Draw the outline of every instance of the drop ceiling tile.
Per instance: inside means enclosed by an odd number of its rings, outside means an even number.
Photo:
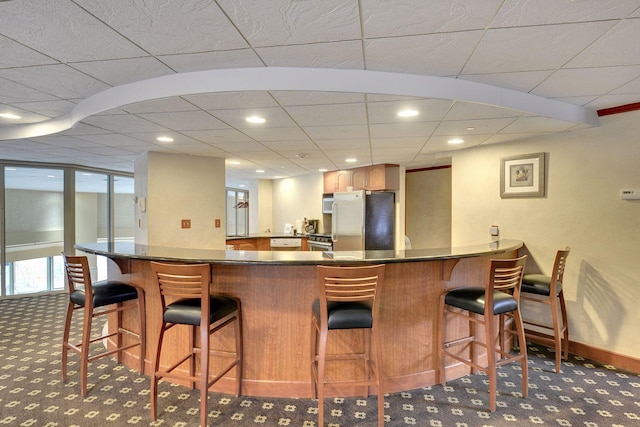
[[[226,110],[233,109],[244,110],[252,108],[278,107],[277,103],[269,93],[265,91],[247,91],[243,92],[233,91],[232,92],[210,93],[182,96],[185,100],[204,110]]]
[[[82,151],[94,154],[108,156],[124,156],[131,155],[132,151],[126,149],[111,147],[100,146],[96,147],[84,147],[78,151]]]
[[[371,146],[375,153],[378,149],[393,148],[404,149],[408,148],[419,149],[424,145],[428,137],[427,136],[421,137],[405,137],[383,138],[372,138],[371,142]]]
[[[523,117],[518,119],[502,130],[502,134],[517,133],[533,133],[537,132],[541,133],[550,132],[560,132],[568,129],[574,124],[572,123],[544,117],[535,116],[533,117]]]
[[[345,104],[365,102],[364,94],[360,93],[321,92],[313,91],[272,91],[271,93],[276,100],[283,106],[318,105]]]
[[[20,108],[49,117],[58,117],[71,112],[76,105],[75,103],[65,100],[54,100],[50,101],[28,102],[13,104]]]
[[[508,142],[520,140],[532,137],[539,136],[535,133],[509,133],[507,134],[497,134],[490,137],[481,144],[483,145]]]
[[[0,35],[0,58],[2,58],[2,62],[0,62],[0,68],[12,68],[38,65],[55,64],[57,61],[34,50],[22,44],[16,42],[4,36]]]
[[[462,69],[469,56],[476,47],[483,33],[479,31],[465,31],[463,32],[434,34],[365,40],[365,58],[367,69],[372,70],[398,72],[436,76],[442,76],[457,75]]]
[[[615,24],[609,21],[577,24],[568,24],[538,27],[525,27],[502,29],[491,29],[487,31],[464,67],[462,74],[494,73],[556,69],[562,66],[609,30]]]
[[[342,149],[346,146],[356,149],[365,150],[369,148],[370,144],[369,139],[363,138],[352,138],[347,137],[340,139],[326,139],[316,140],[315,142],[320,149],[325,150],[329,150]]]
[[[639,102],[640,96],[639,94],[611,94],[607,95],[603,95],[585,105],[587,106],[596,109],[596,110],[620,106]]]
[[[30,2],[15,1],[2,4],[2,33],[10,38],[39,52],[65,62],[108,59],[122,57],[143,56],[145,52],[73,2],[65,1]]]
[[[370,123],[402,123],[419,122],[441,120],[446,114],[454,101],[438,99],[410,99],[410,100],[368,103],[368,115]],[[414,117],[398,117],[397,112],[408,109],[419,111],[419,115]]]
[[[291,141],[302,140],[306,138],[305,134],[299,127],[287,127],[281,128],[277,127],[261,128],[257,127],[252,129],[243,129],[242,132],[254,139],[258,141],[270,142],[273,141]]]
[[[49,65],[10,69],[0,70],[0,76],[18,83],[63,99],[67,98],[83,98],[107,89],[111,87],[74,69],[66,65]],[[24,99],[18,101],[48,100],[52,98],[41,98],[39,99]]]
[[[534,1],[518,0],[505,2],[491,23],[491,27],[510,27],[577,22],[585,22],[618,19],[623,18],[639,7],[636,0],[607,0],[599,1],[596,8],[593,3],[581,1],[538,0]]]
[[[279,107],[257,107],[248,109],[222,110],[207,110],[213,115],[230,126],[239,129],[248,130],[246,131],[274,127],[283,128],[296,126],[294,121]],[[266,123],[260,124],[253,124],[246,121],[248,116],[258,116],[266,119]]]
[[[367,124],[365,108],[363,103],[357,104],[314,105],[304,106],[291,106],[287,108],[288,112],[299,125],[304,126],[347,125]]]
[[[214,2],[189,2],[173,1],[134,3],[129,0],[111,0],[107,2],[100,0],[78,0],[81,6],[85,8],[136,44],[154,55],[200,52],[219,50],[244,48],[248,45]]]
[[[110,131],[80,122],[81,123],[77,123],[71,128],[59,133],[59,135],[75,136],[90,135],[102,134],[106,134],[110,133]]]
[[[263,141],[262,144],[269,148],[273,150],[281,153],[286,152],[297,154],[304,153],[311,156],[313,152],[318,151],[318,147],[313,141],[309,140],[295,140],[293,141]]]
[[[357,39],[361,39],[360,24],[357,2],[347,2],[340,0],[306,1],[270,0],[269,7],[262,7],[264,3],[260,0],[219,0],[218,3],[252,46],[258,47]]]
[[[362,46],[362,42],[358,40],[344,41],[298,45],[280,46],[257,48],[256,51],[259,56],[267,66],[290,67],[337,68],[344,69],[360,69],[364,68],[364,62]]]
[[[195,111],[199,108],[181,97],[167,97],[169,98],[164,98],[130,104],[119,107],[122,111],[133,114],[146,113],[173,112]]]
[[[56,98],[50,94],[31,88],[7,79],[2,78],[0,73],[0,103],[11,103],[32,102],[56,100]]]
[[[119,132],[125,133],[134,132],[167,132],[169,129],[134,115],[103,115],[91,116],[83,119],[83,123],[114,132],[118,133]]]
[[[182,133],[199,141],[207,143],[226,142],[249,142],[253,140],[248,136],[238,130],[229,128],[229,129],[204,130],[198,131],[183,131]]]
[[[618,65],[640,65],[640,45],[637,41],[640,33],[640,19],[628,19],[621,22],[566,64],[565,68],[584,67],[596,67]]]
[[[182,112],[172,112],[142,113],[137,115],[145,119],[167,128],[179,131],[196,130],[223,129],[229,127],[216,118],[204,111],[186,111]]]
[[[226,142],[210,143],[210,145],[219,149],[230,153],[234,153],[261,152],[265,152],[270,151],[265,146],[258,142],[252,141],[247,142]]]
[[[422,0],[388,2],[388,0],[362,0],[362,9],[364,33],[365,38],[398,36],[484,29],[496,13],[503,2],[499,0],[485,0],[465,2],[428,1]]]
[[[127,134],[135,140],[131,143],[141,145],[145,143],[152,146],[161,146],[170,148],[182,145],[190,145],[199,144],[202,142],[178,132],[173,132],[172,131],[159,133],[155,132],[134,132]],[[158,136],[164,136],[173,138],[174,140],[170,142],[157,141]],[[133,142],[137,140],[137,143]]]
[[[430,138],[420,152],[425,153],[437,151],[446,151],[459,150],[475,146],[481,144],[492,135],[467,135],[464,139],[464,143],[458,144],[449,144],[448,142],[451,138],[451,136],[440,135],[442,136],[434,136]]]
[[[140,145],[145,144],[139,139],[133,138],[129,136],[121,134],[115,133],[110,133],[108,134],[86,135],[79,136],[77,137],[79,140],[88,141],[105,146],[123,147],[127,147],[136,145]]]
[[[341,126],[333,125],[327,126],[305,126],[304,129],[307,134],[314,140],[335,140],[361,138],[368,138],[369,134],[367,125],[343,125]]]
[[[158,55],[157,58],[177,72],[185,72],[200,71],[212,69],[221,69],[251,67],[264,67],[263,63],[253,49],[237,49],[236,50],[218,51],[186,54]]]
[[[174,71],[156,59],[151,57],[143,58],[132,58],[112,60],[85,62],[79,62],[69,65],[74,68],[110,85],[115,86],[170,74],[174,74]]]
[[[195,155],[212,156],[216,157],[224,153],[224,151],[206,144],[199,143],[197,144],[189,144],[181,145],[176,147],[172,147],[172,149],[180,153]]]
[[[433,135],[446,135],[464,137],[468,135],[481,134],[492,134],[498,132],[512,123],[517,119],[514,117],[510,118],[501,118],[474,120],[442,121],[435,131]],[[469,128],[474,128],[472,129],[466,130]]]
[[[638,77],[628,83],[623,85],[616,89],[611,92],[611,94],[640,94],[640,77]]]
[[[415,158],[419,151],[419,149],[405,148],[383,148],[374,150],[372,157],[372,164],[382,163],[403,164],[407,162],[411,161]]]
[[[636,66],[626,66],[610,67],[575,69],[562,69],[555,72],[532,92],[534,94],[549,97],[562,97],[592,95],[603,95],[628,83],[637,77],[640,72],[640,65]]]
[[[376,124],[370,125],[370,130],[371,138],[390,138],[402,136],[403,137],[428,137],[435,129],[437,125],[437,122],[408,122],[406,123],[398,123]]]

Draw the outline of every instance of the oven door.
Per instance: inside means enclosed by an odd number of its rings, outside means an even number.
[[[308,243],[308,247],[309,251],[331,251],[332,249],[332,243],[328,242],[322,242],[309,240]]]

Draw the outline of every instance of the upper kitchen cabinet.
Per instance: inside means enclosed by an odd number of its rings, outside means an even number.
[[[387,190],[399,190],[399,165],[383,164],[382,164],[354,169],[352,171],[352,185],[354,190],[370,190],[374,191]]]
[[[347,191],[347,187],[352,185],[352,170],[341,170],[337,171],[333,171],[324,173],[324,193],[328,193],[341,192]]]

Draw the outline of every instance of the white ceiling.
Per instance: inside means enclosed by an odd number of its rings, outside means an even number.
[[[226,158],[228,183],[241,178],[275,178],[378,163],[398,163],[411,168],[448,164],[450,150],[584,128],[594,123],[556,113],[566,107],[588,116],[593,111],[640,101],[640,0],[212,0],[157,1],[129,0],[0,0],[0,111],[21,115],[21,120],[0,119],[0,159],[73,164],[132,172],[134,159],[146,150]],[[305,71],[354,70],[355,84],[338,77],[301,78]],[[397,118],[397,111],[410,106],[421,113],[412,119]],[[243,119],[251,113],[267,118],[265,125],[251,125]],[[279,72],[277,80],[262,76],[267,69]],[[156,141],[161,134],[175,138],[171,144]],[[466,140],[454,147],[446,142],[454,137]],[[347,156],[357,158],[356,164],[345,164]],[[245,71],[252,80],[238,81]]]

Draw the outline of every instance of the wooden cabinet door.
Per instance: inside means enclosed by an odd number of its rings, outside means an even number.
[[[338,180],[338,176],[337,171],[334,171],[330,172],[325,172],[323,176],[324,182],[324,193],[333,193],[337,191],[338,185],[337,186]]]
[[[342,192],[347,191],[347,187],[352,185],[352,170],[341,170],[337,172],[337,191]]]
[[[367,189],[368,183],[368,173],[367,168],[352,169],[352,185],[354,190],[360,190]]]
[[[368,167],[368,179],[367,190],[399,190],[399,167],[396,165],[388,165],[382,164]]]

